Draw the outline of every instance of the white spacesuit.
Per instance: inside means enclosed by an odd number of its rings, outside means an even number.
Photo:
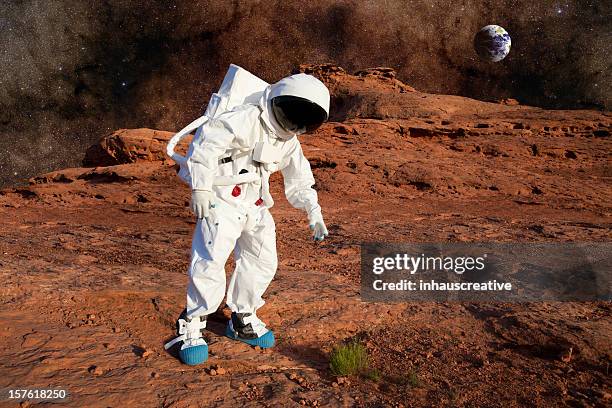
[[[232,250],[235,251],[236,267],[227,289],[227,303],[233,314],[225,333],[228,337],[265,348],[274,346],[274,335],[257,316],[256,312],[264,303],[262,296],[275,274],[277,267],[276,234],[274,221],[268,209],[273,205],[268,183],[270,173],[282,171],[286,197],[293,207],[306,211],[315,240],[322,240],[328,234],[313,186],[315,182],[308,160],[304,156],[296,135],[316,129],[328,118],[330,97],[328,90],[322,82],[310,75],[296,74],[267,87],[258,103],[241,105],[210,120],[193,140],[191,152],[186,164],[191,175],[192,207],[198,218],[192,242],[186,310],[178,320],[179,337],[168,344],[182,342],[179,354],[183,362],[192,365],[206,361],[209,350],[200,332],[206,325],[206,316],[216,311],[220,305],[226,292],[225,264]]]

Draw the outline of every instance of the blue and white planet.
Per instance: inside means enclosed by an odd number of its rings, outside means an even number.
[[[504,59],[510,51],[511,45],[511,38],[507,31],[502,27],[498,25],[487,25],[479,30],[474,39],[474,47],[476,52],[481,59],[492,62],[498,62]]]

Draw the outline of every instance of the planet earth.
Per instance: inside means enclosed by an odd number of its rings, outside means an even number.
[[[492,62],[498,62],[504,59],[509,53],[511,45],[511,38],[507,31],[503,27],[496,25],[487,25],[479,30],[474,39],[474,47],[476,52],[481,59]]]

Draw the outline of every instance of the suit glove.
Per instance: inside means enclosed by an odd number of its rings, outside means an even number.
[[[212,191],[206,190],[193,190],[192,193],[191,208],[194,213],[198,219],[205,218],[209,217],[210,213],[210,208],[215,208],[215,197]]]
[[[311,230],[313,230],[313,239],[316,241],[323,241],[325,237],[329,235],[328,231],[324,222],[321,211],[322,210],[318,209],[309,214],[309,225]]]

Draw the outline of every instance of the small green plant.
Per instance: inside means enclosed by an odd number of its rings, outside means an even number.
[[[381,374],[379,370],[375,369],[372,369],[367,372],[364,376],[370,380],[376,382],[380,381],[381,377]]]
[[[414,388],[418,388],[420,385],[420,381],[416,372],[416,371],[411,370],[408,374],[407,378],[407,382],[410,386]]]
[[[332,352],[330,356],[330,367],[332,374],[337,376],[360,375],[365,373],[368,367],[368,360],[366,348],[362,344],[355,342],[351,343],[337,346]]]

